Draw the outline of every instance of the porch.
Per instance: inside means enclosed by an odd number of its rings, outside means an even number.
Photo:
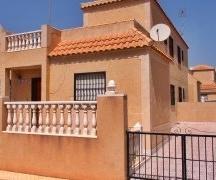
[[[42,67],[38,65],[36,66],[22,66],[18,67],[6,68],[5,72],[6,74],[6,79],[5,83],[6,89],[6,96],[8,96],[11,102],[12,101],[41,101],[42,87],[42,76],[41,78]]]
[[[98,96],[97,101],[9,101],[9,98],[0,98],[0,127],[2,130],[0,133],[1,144],[0,142],[0,169],[3,170],[22,173],[70,179],[100,179],[105,176],[109,179],[126,179],[126,140],[125,133],[127,126],[127,100],[125,95],[119,94],[115,94],[115,90],[112,86],[109,91],[104,95]]]

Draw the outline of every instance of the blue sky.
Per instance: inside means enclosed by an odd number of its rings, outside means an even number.
[[[184,33],[184,38],[190,47],[189,56],[190,65],[193,65],[201,63],[204,64],[205,63],[213,65],[216,65],[215,61],[216,59],[215,55],[216,53],[215,43],[216,41],[216,25],[215,21],[216,15],[216,1],[214,0],[166,0],[159,0],[162,6],[165,10],[170,18],[174,23],[178,29]],[[42,24],[47,24],[49,21],[49,0],[0,0],[0,24],[10,31],[17,32],[22,32],[39,29]],[[89,1],[87,0],[52,0],[52,13],[51,24],[59,28],[66,28],[80,26],[82,25],[82,13],[80,9],[80,2]],[[180,17],[179,15],[182,9],[185,11],[185,17]]]

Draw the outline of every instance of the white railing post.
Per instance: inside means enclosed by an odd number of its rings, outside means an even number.
[[[12,129],[12,116],[11,112],[12,114],[11,109],[11,105],[7,105],[6,108],[7,106],[7,113],[8,111],[7,116],[7,126],[6,131],[11,131]]]
[[[57,105],[55,104],[53,105],[52,106],[52,110],[53,114],[52,119],[52,133],[55,134],[57,133],[57,114],[56,116],[57,110],[56,112]]]
[[[72,106],[70,105],[68,105],[66,106],[67,110],[67,126],[66,133],[68,134],[72,134],[72,116],[71,112]]]
[[[10,37],[8,37],[6,43],[7,41],[7,49],[9,53],[12,49],[12,38]]]
[[[96,126],[97,128],[96,114],[96,105],[91,105],[90,108],[91,106],[92,116],[92,125],[91,134],[92,136],[96,136],[97,135],[97,131]]]
[[[88,113],[87,109],[87,105],[83,104],[85,105],[82,105],[83,113],[83,127],[84,125],[83,131],[83,135],[88,135],[88,114],[86,113]]]
[[[41,32],[36,32],[37,38],[37,48],[41,48]]]
[[[19,124],[18,131],[21,132],[24,130],[23,127],[23,105],[18,105],[19,113],[19,122],[18,120]]]
[[[79,104],[75,104],[74,106],[75,114],[75,125],[74,134],[78,134],[76,135],[80,134],[80,114],[79,116],[80,110],[80,105]]]
[[[25,45],[24,49],[26,50],[29,49],[30,41],[29,34],[25,34],[24,37],[25,35]]]
[[[46,112],[46,120],[45,125],[46,123],[45,132],[45,133],[49,133],[50,131],[50,105],[46,104],[45,106]]]
[[[25,105],[25,113],[26,111],[25,116],[26,116],[25,119],[25,132],[30,132],[30,116],[29,105]]]
[[[64,105],[59,105],[60,113],[60,121],[59,119],[60,125],[59,134],[64,134]]]
[[[39,113],[38,121],[39,127],[38,128],[38,132],[41,133],[43,132],[43,114],[42,113],[43,105],[38,105]]]
[[[15,105],[12,105],[13,111],[13,124],[12,131],[17,131],[18,130],[17,123],[17,105],[13,104]]]
[[[15,51],[15,42],[14,38],[16,37],[12,36],[11,39],[11,51]]]
[[[32,122],[31,120],[32,123],[31,132],[36,132],[37,128],[36,126],[37,122],[37,121],[36,117],[37,119],[36,114],[36,107],[37,109],[36,105],[31,105],[32,113]]]

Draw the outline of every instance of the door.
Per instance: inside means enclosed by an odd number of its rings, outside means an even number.
[[[31,96],[32,94],[31,99],[33,101],[41,101],[41,78],[32,78],[31,89]]]

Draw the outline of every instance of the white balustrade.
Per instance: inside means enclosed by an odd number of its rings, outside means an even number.
[[[8,52],[11,52],[25,50],[39,48],[41,47],[41,31],[39,30],[40,31],[35,31],[23,33],[15,34],[10,35],[6,36],[6,47]]]
[[[13,133],[33,134],[46,135],[66,136],[89,137],[97,137],[97,124],[96,119],[97,101],[42,101],[40,102],[4,102],[7,110],[7,126],[6,131]]]

